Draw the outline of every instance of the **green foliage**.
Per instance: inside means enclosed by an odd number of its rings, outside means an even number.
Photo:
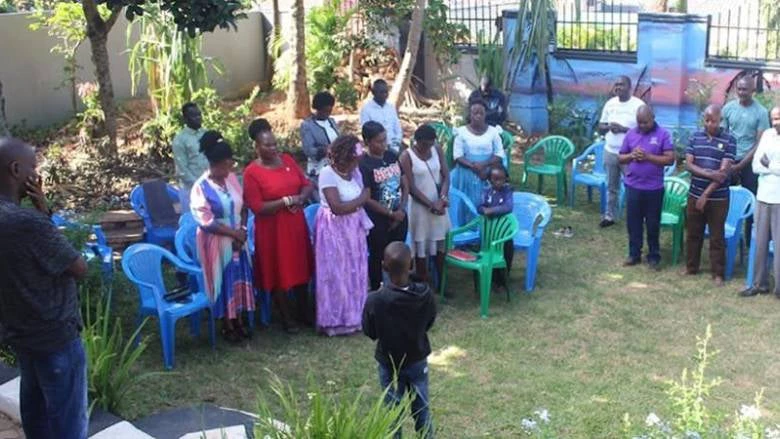
[[[675,8],[676,13],[687,13],[688,11],[688,1],[686,0],[677,0]]]
[[[148,346],[146,338],[137,345],[133,342],[147,321],[145,319],[127,340],[123,337],[121,321],[118,317],[112,322],[110,305],[111,293],[101,295],[94,308],[87,305],[84,317],[84,329],[81,336],[85,347],[88,375],[88,394],[90,402],[90,411],[96,406],[104,410],[116,413],[120,407],[125,394],[138,382],[157,374],[153,373],[138,373],[133,367]],[[81,285],[82,302],[90,304],[96,291]]]
[[[8,13],[17,12],[17,9],[15,3],[11,0],[0,0],[0,13]],[[0,358],[2,355],[0,350],[0,352]]]
[[[50,53],[62,55],[64,59],[63,71],[65,76],[62,85],[69,87],[71,95],[71,101],[73,112],[77,111],[76,87],[77,73],[81,68],[76,59],[77,50],[86,38],[86,21],[82,7],[79,3],[63,2],[57,2],[52,10],[36,9],[34,13],[29,16],[32,22],[29,26],[31,30],[36,31],[43,28],[47,29],[48,35],[59,41],[51,48]],[[103,18],[109,17],[110,12],[104,5],[97,9]]]
[[[82,130],[91,131],[97,126],[105,120],[105,114],[100,105],[99,98],[99,88],[97,84],[89,82],[77,84],[77,92],[82,102],[83,108],[82,112],[78,114],[79,125]]]
[[[606,101],[606,96],[600,96],[596,97],[596,103],[591,107],[583,107],[578,105],[579,96],[570,94],[558,94],[553,101],[553,103],[548,105],[549,129],[551,134],[561,135],[571,140],[577,148],[578,152],[583,150],[592,143],[598,121],[598,113]]]
[[[691,135],[691,130],[677,126],[672,131],[672,136],[673,142],[675,149],[675,157],[677,157],[678,161],[684,161],[685,151],[688,145],[689,139]]]
[[[240,0],[163,0],[159,2],[162,10],[173,14],[173,22],[178,30],[186,33],[191,37],[207,32],[213,32],[216,28],[225,29],[236,29],[236,20],[247,17],[242,11],[242,4]],[[137,16],[142,16],[146,12],[144,7],[148,2],[144,0],[96,0],[97,4],[105,4],[111,9],[125,7],[125,17],[132,22]]]
[[[322,7],[313,7],[306,16],[306,61],[308,76],[308,85],[310,90],[330,90],[338,81],[336,74],[336,68],[341,66],[350,49],[346,36],[347,25],[353,14],[353,10],[343,12],[340,0],[325,3]]]
[[[479,31],[477,41],[477,55],[474,61],[474,67],[478,77],[486,76],[490,78],[496,87],[502,87],[504,76],[504,65],[503,46],[497,43],[500,35],[497,34],[492,42],[487,41],[484,31]]]
[[[627,437],[639,437],[651,439],[672,438],[697,438],[710,437],[733,438],[754,438],[775,437],[779,433],[766,427],[761,420],[761,403],[763,391],[756,394],[753,405],[742,405],[731,421],[724,413],[715,412],[708,407],[708,403],[712,398],[712,392],[724,381],[719,378],[711,379],[707,377],[707,368],[718,353],[710,348],[710,342],[712,338],[711,326],[707,325],[706,331],[703,337],[697,336],[695,366],[689,375],[688,368],[684,369],[679,381],[668,381],[666,394],[669,398],[671,416],[667,422],[653,412],[645,419],[644,426],[633,426],[628,415],[624,416],[624,431]]]
[[[550,42],[555,40],[553,23],[555,14],[553,0],[521,0],[518,9],[518,25],[514,37],[514,43],[509,50],[508,55],[511,68],[507,71],[503,83],[505,89],[512,79],[516,77],[518,72],[530,68],[535,68],[534,78],[548,78],[548,58],[550,47]],[[552,90],[548,90],[548,101],[552,101]]]
[[[367,401],[361,393],[350,401],[338,395],[325,391],[310,384],[311,389],[307,396],[308,400],[305,406],[299,402],[299,398],[289,385],[284,385],[275,374],[270,380],[270,392],[281,409],[281,413],[274,413],[270,406],[268,397],[261,394],[258,399],[258,420],[255,425],[254,433],[255,437],[279,439],[382,439],[391,438],[404,422],[410,418],[409,411],[411,402],[408,397],[392,408],[384,404],[384,394],[373,401]]]
[[[780,91],[774,90],[766,90],[762,93],[758,93],[754,95],[754,99],[757,101],[768,110],[770,110],[774,107],[780,105]]]
[[[338,103],[342,105],[346,108],[352,110],[356,109],[360,99],[359,93],[352,82],[345,79],[341,79],[333,87],[333,93]]]
[[[717,81],[703,82],[696,79],[691,79],[684,93],[689,100],[693,103],[696,108],[698,114],[702,114],[705,109],[711,102],[712,94],[714,87],[717,85]],[[699,120],[697,125],[702,126],[702,121]]]
[[[136,92],[137,84],[143,75],[146,79],[147,90],[157,116],[178,113],[182,105],[191,99],[195,91],[209,84],[207,69],[208,65],[215,66],[210,59],[203,56],[201,51],[202,43],[202,35],[191,37],[176,28],[172,12],[164,11],[159,2],[150,2],[143,5],[144,13],[138,23],[140,37],[129,51],[129,65],[132,82],[131,87],[132,93]],[[133,36],[133,26],[127,26],[127,40],[129,44]]]
[[[610,51],[636,51],[636,35],[632,40],[630,32],[624,30],[601,25],[583,24],[578,23],[561,25],[557,29],[556,37],[557,47],[561,49],[589,50]]]
[[[254,116],[252,109],[255,100],[259,93],[259,87],[255,87],[251,94],[242,104],[230,111],[226,111],[222,108],[221,101],[216,91],[210,88],[204,88],[196,92],[192,99],[199,105],[202,112],[204,127],[219,130],[231,146],[233,150],[235,160],[242,166],[255,158],[254,143],[247,133],[247,127]]]
[[[462,53],[456,45],[465,42],[469,35],[469,29],[461,23],[456,23],[448,20],[449,6],[442,0],[429,0],[424,16],[423,25],[424,31],[432,45],[433,53],[440,64],[453,65],[457,63]],[[500,81],[495,83],[500,84]]]
[[[358,2],[361,13],[365,19],[366,29],[369,33],[382,33],[387,31],[392,26],[399,26],[403,20],[410,15],[415,4],[415,0],[362,0]]]

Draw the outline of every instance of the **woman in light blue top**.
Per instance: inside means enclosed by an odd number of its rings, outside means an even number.
[[[470,116],[470,121],[468,125],[456,129],[453,147],[453,157],[455,161],[455,168],[452,173],[452,186],[467,195],[474,205],[481,204],[483,192],[487,187],[487,173],[491,166],[505,164],[506,159],[499,130],[487,124],[485,119],[486,111],[486,105],[480,100],[474,100],[469,104]]]

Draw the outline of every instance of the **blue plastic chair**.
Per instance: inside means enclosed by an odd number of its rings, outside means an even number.
[[[180,215],[179,221],[178,223],[179,227],[185,226],[191,224],[196,224],[196,222],[194,218],[190,212],[185,212]]]
[[[476,208],[468,197],[462,192],[454,188],[450,188],[449,193],[449,203],[448,212],[451,223],[451,228],[454,229],[464,226],[479,216]],[[472,230],[466,231],[453,237],[453,246],[458,247],[470,244],[479,244],[481,239],[479,227]]]
[[[725,281],[731,279],[733,273],[737,250],[740,252],[740,263],[744,265],[744,253],[743,249],[744,239],[743,225],[745,220],[753,215],[756,202],[755,196],[749,190],[739,186],[731,186],[729,208],[725,225],[726,257],[726,263],[724,277]],[[709,237],[709,231],[707,226],[705,229],[705,237]]]
[[[88,241],[85,247],[82,251],[84,258],[88,261],[94,258],[98,258],[101,263],[102,270],[105,277],[110,279],[113,275],[113,249],[108,244],[104,233],[100,225],[92,225],[91,230],[96,239]],[[61,227],[70,229],[86,227],[86,225],[69,220],[64,216],[60,214],[53,214],[51,218],[54,225],[59,228]]]
[[[598,188],[600,195],[600,211],[602,215],[606,212],[607,204],[607,178],[606,171],[604,167],[604,141],[600,141],[591,145],[581,154],[572,161],[572,176],[570,186],[570,207],[574,207],[576,190],[577,185],[587,186],[588,201],[592,203],[592,197],[593,187]],[[590,156],[594,157],[593,169],[589,172],[584,172],[579,169],[580,164],[588,160]]]
[[[172,227],[155,227],[152,222],[151,217],[146,208],[143,187],[139,184],[131,191],[130,198],[131,205],[134,211],[142,218],[145,228],[145,241],[157,245],[173,244],[175,238],[176,228]],[[173,203],[179,203],[179,193],[178,189],[171,185],[167,185],[167,192]]]
[[[527,252],[525,289],[529,294],[534,289],[537,268],[543,234],[552,217],[552,209],[543,196],[526,192],[514,192],[513,197],[513,214],[518,222],[519,228],[518,233],[513,237],[514,249]]]
[[[140,300],[138,322],[139,326],[144,316],[158,316],[164,364],[165,369],[173,369],[175,361],[175,325],[177,320],[183,317],[191,316],[191,330],[194,336],[199,336],[199,324],[200,311],[209,310],[209,337],[213,349],[215,345],[215,327],[214,318],[209,300],[202,288],[203,282],[202,270],[194,265],[186,264],[166,249],[152,244],[143,243],[130,246],[124,253],[122,259],[123,270],[128,279],[137,286]],[[164,299],[166,290],[163,280],[162,265],[164,259],[179,270],[198,277],[199,291],[192,293],[186,302],[169,302]]]
[[[176,232],[174,242],[176,254],[184,263],[195,265],[199,265],[199,261],[197,255],[196,237],[198,225],[193,221],[180,221],[180,225]]]
[[[748,260],[748,264],[746,272],[745,287],[748,288],[752,287],[754,282],[754,277],[756,249],[755,227],[752,228],[751,235],[751,243],[749,249]],[[771,266],[775,251],[775,241],[771,240],[769,244],[769,249],[767,263]]]
[[[316,228],[316,217],[320,207],[320,203],[312,203],[304,208],[304,214],[308,229],[310,238],[312,243],[314,242],[314,237],[316,234],[315,226]]]

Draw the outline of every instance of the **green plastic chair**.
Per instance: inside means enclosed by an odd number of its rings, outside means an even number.
[[[438,144],[444,148],[445,148],[446,159],[449,168],[451,169],[454,161],[453,156],[454,133],[453,128],[442,121],[437,122],[433,122],[429,124],[436,131]]]
[[[508,130],[503,130],[500,135],[504,149],[505,154],[507,158],[507,173],[511,176],[512,153],[512,149],[514,145],[514,137]]]
[[[690,186],[688,182],[676,177],[666,177],[664,180],[664,198],[661,219],[661,228],[667,228],[671,229],[673,234],[672,257],[672,264],[677,265],[682,250],[683,242],[683,236],[685,225],[685,212]]]
[[[566,191],[566,165],[575,152],[575,146],[570,140],[562,136],[549,136],[540,140],[524,154],[524,168],[523,183],[525,184],[530,173],[538,174],[538,188],[537,192],[542,193],[543,185],[543,177],[547,175],[556,176],[556,191],[557,201],[560,206],[565,201]],[[541,149],[544,153],[544,162],[541,164],[535,164],[531,163],[531,158],[535,156]]]
[[[492,281],[492,274],[494,269],[502,269],[506,270],[507,266],[503,251],[504,243],[513,239],[519,228],[516,218],[511,213],[500,217],[491,219],[481,216],[464,225],[449,232],[446,239],[446,248],[447,252],[441,280],[440,291],[441,299],[444,300],[444,293],[447,279],[448,265],[478,272],[479,281],[481,318],[487,318]],[[481,244],[479,252],[467,252],[475,257],[475,261],[466,261],[456,258],[449,253],[454,249],[453,242],[454,237],[476,228],[481,231]],[[506,278],[508,282],[508,272]]]

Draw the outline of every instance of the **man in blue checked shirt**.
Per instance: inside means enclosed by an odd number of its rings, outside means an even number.
[[[725,222],[729,207],[729,176],[736,152],[736,139],[720,126],[721,120],[721,108],[716,105],[710,105],[705,109],[703,117],[704,130],[694,133],[686,150],[686,167],[692,176],[687,208],[687,258],[685,274],[693,275],[698,274],[705,227],[709,225],[711,274],[717,287],[722,285],[725,269]]]

